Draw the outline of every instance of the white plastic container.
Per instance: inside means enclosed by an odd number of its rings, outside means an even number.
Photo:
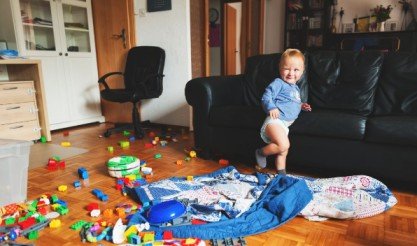
[[[25,201],[27,197],[28,170],[30,147],[33,143],[30,141],[4,139],[0,139],[0,207],[12,203],[17,203]]]

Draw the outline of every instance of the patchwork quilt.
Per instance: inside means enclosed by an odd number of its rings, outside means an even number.
[[[194,177],[194,181],[187,181],[183,178],[171,178],[159,181],[135,188],[135,192],[139,200],[143,203],[156,203],[173,199],[187,201],[187,211],[193,218],[211,222],[203,225],[187,225],[171,226],[151,225],[151,229],[157,231],[171,230],[177,238],[198,237],[204,239],[217,239],[221,238],[245,236],[269,230],[279,226],[298,215],[310,220],[319,221],[330,218],[345,219],[357,219],[372,216],[383,212],[395,205],[397,201],[389,189],[382,183],[374,178],[362,175],[322,179],[316,179],[305,177],[288,175],[286,176],[257,173],[253,175],[241,174],[232,165],[209,174]],[[144,216],[138,215],[130,220],[130,224],[143,223]]]

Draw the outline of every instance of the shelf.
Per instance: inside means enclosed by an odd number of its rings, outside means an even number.
[[[66,32],[67,31],[71,31],[84,32],[89,32],[89,30],[87,29],[81,28],[69,27],[65,27]]]
[[[36,24],[28,23],[23,23],[23,26],[30,27],[34,27],[47,28],[51,29],[53,28],[52,24],[51,26],[47,25]]]

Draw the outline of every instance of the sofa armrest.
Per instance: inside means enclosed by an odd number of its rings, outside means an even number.
[[[197,78],[190,80],[187,84],[185,90],[186,99],[189,104],[194,107],[207,107],[209,108],[213,106],[229,105],[242,104],[243,92],[243,85],[244,75],[235,75],[233,76],[217,76]]]
[[[211,107],[225,105],[241,105],[243,102],[243,89],[244,75],[235,75],[233,76],[221,76],[198,78],[190,80],[186,85],[185,92],[186,99],[193,109],[193,122],[195,147],[199,153],[199,156],[206,159],[210,158],[212,154],[210,148],[212,132],[212,129],[209,125],[209,115]]]

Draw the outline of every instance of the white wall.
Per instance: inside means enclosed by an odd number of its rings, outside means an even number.
[[[284,47],[284,39],[283,41],[284,34],[285,12],[285,0],[266,0],[265,5],[265,23],[264,30],[264,53],[267,54],[282,52]]]
[[[135,0],[134,2],[137,45],[147,45],[158,46],[164,49],[166,53],[165,67],[164,71],[163,92],[159,98],[146,100],[142,101],[141,114],[142,120],[149,120],[152,122],[164,124],[186,126],[190,126],[190,108],[185,99],[184,91],[186,83],[191,79],[191,49],[190,26],[190,7],[189,0],[172,0],[172,9],[167,11],[153,12],[146,12],[144,17],[140,14],[141,10],[146,10],[146,0]]]

